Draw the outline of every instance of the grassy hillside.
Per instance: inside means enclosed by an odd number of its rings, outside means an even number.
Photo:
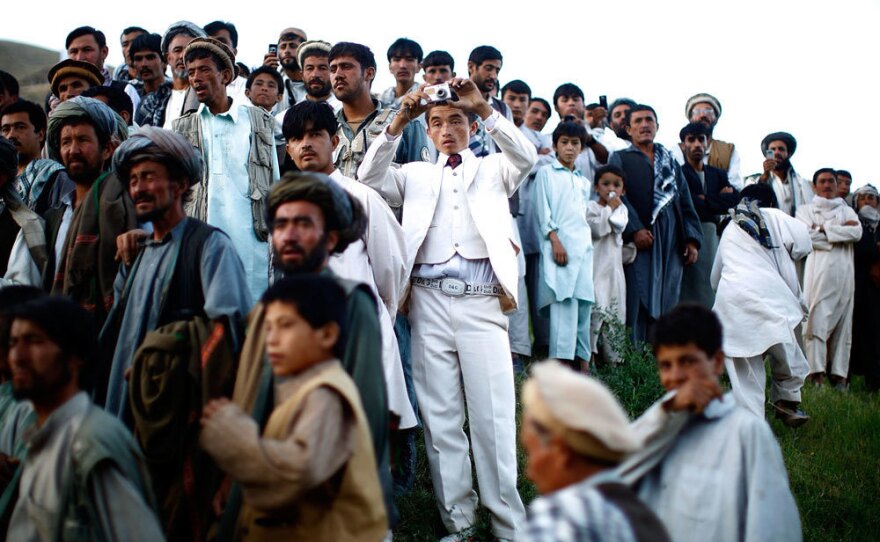
[[[10,41],[0,40],[0,69],[8,72],[17,78],[21,87],[20,93],[21,97],[42,104],[49,89],[49,85],[46,76],[48,69],[60,60],[60,52],[39,47]]]

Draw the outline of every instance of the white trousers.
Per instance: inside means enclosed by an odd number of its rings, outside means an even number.
[[[805,354],[809,362],[810,373],[825,373],[828,369],[830,355],[830,374],[844,378],[848,378],[852,338],[852,322],[854,301],[850,299],[849,306],[844,312],[843,317],[832,331],[827,339],[805,334],[803,338]],[[880,333],[880,329],[875,331]]]
[[[498,298],[491,296],[448,297],[439,291],[413,286],[411,293],[412,356],[413,378],[424,428],[426,449],[440,514],[448,532],[456,532],[474,525],[477,500],[472,484],[471,462],[467,452],[472,449],[481,499],[492,515],[492,530],[495,537],[513,539],[525,520],[525,510],[516,488],[517,470],[515,414],[515,393],[507,330],[508,320],[501,310]],[[466,404],[471,442],[463,431]]]
[[[769,356],[772,374],[771,402],[782,400],[800,402],[804,380],[809,372],[809,366],[800,347],[793,338],[790,343],[772,345],[765,354],[744,358],[735,358],[725,357],[725,365],[735,399],[740,404],[758,416],[764,418],[766,370],[765,365],[765,355]]]
[[[518,276],[518,306],[516,310],[508,314],[509,325],[508,332],[511,353],[527,357],[531,355],[531,339],[529,327],[529,304],[528,293],[525,279],[526,269],[526,262],[524,253],[521,249],[517,254]],[[515,240],[518,246],[522,246],[516,219],[512,217]]]
[[[573,360],[577,357],[589,361],[591,354],[590,340],[591,336],[590,320],[592,302],[571,298],[550,304],[550,328],[549,357],[567,360]]]

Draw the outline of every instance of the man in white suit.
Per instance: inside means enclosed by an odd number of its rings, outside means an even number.
[[[392,205],[403,205],[403,226],[406,239],[411,288],[403,294],[402,309],[408,310],[412,328],[412,351],[415,388],[424,425],[427,451],[440,514],[451,535],[444,540],[466,540],[472,533],[478,496],[473,492],[468,440],[463,430],[465,397],[481,499],[492,515],[492,533],[499,539],[513,539],[524,522],[524,508],[516,489],[515,394],[505,312],[516,308],[518,275],[514,237],[507,201],[528,174],[537,159],[534,147],[513,124],[491,108],[472,81],[455,78],[450,84],[459,100],[427,106],[425,93],[418,91],[403,96],[400,113],[370,147],[357,174],[360,181],[378,190]],[[425,112],[427,131],[439,153],[437,163],[414,162],[395,169],[390,166],[404,126]],[[502,152],[478,159],[468,148],[468,138],[476,129],[478,116]]]

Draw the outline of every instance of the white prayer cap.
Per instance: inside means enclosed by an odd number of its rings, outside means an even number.
[[[608,462],[617,463],[626,455],[640,448],[641,443],[629,427],[629,420],[619,403],[610,391],[597,380],[575,372],[555,360],[548,360],[533,366],[531,378],[523,385],[522,397],[525,410],[532,419],[559,437],[572,449],[582,455]]]

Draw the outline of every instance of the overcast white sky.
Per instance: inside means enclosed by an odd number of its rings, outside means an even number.
[[[804,177],[823,166],[848,169],[854,174],[854,185],[880,182],[877,158],[869,154],[874,145],[866,139],[880,123],[880,110],[872,101],[877,94],[880,9],[879,0],[798,1],[738,0],[723,2],[619,0],[601,3],[551,0],[539,2],[360,1],[206,2],[160,0],[117,2],[99,0],[71,3],[53,0],[7,3],[1,38],[62,50],[67,31],[88,23],[106,32],[110,48],[109,64],[121,63],[118,35],[123,28],[135,24],[161,34],[170,23],[183,18],[202,25],[217,19],[232,21],[239,30],[239,60],[253,66],[260,63],[269,43],[276,43],[279,30],[287,26],[300,26],[314,39],[363,42],[374,50],[379,68],[374,90],[379,91],[392,84],[384,51],[398,37],[405,36],[420,42],[425,52],[442,48],[454,55],[459,75],[466,75],[466,59],[473,46],[494,44],[505,57],[500,82],[523,78],[531,87],[534,95],[550,99],[557,85],[570,80],[583,88],[589,104],[605,93],[610,101],[624,95],[656,107],[660,121],[659,143],[673,144],[686,121],[683,110],[686,99],[696,92],[709,92],[721,100],[723,111],[715,137],[736,143],[743,159],[743,175],[759,171],[762,160],[759,144],[765,134],[780,130],[791,132],[799,141],[793,164]]]

